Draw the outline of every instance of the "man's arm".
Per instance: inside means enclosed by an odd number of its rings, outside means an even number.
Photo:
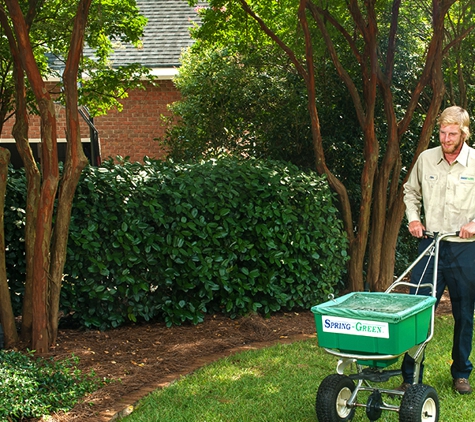
[[[406,217],[409,222],[408,229],[412,236],[419,238],[423,237],[423,234],[425,230],[425,226],[422,224],[420,215],[422,204],[422,187],[419,178],[418,169],[419,159],[418,161],[412,170],[407,181],[404,185],[404,202],[406,206]]]

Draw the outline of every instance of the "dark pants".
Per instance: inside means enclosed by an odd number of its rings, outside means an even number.
[[[469,378],[472,368],[472,364],[469,359],[472,347],[473,327],[475,295],[475,242],[455,242],[441,241],[439,251],[439,260],[437,282],[437,305],[446,287],[449,292],[454,320],[454,326],[451,373],[453,378]],[[418,284],[422,277],[421,283],[433,282],[433,267],[434,257],[431,258],[429,264],[426,269],[427,261],[429,257],[425,256],[413,269],[411,275],[411,283]],[[414,360],[406,353],[402,365],[402,374],[404,382],[413,384],[414,370]],[[429,288],[421,289],[411,288],[411,293],[430,295]],[[432,239],[422,239],[419,245],[420,254],[429,244]],[[421,365],[419,384],[422,382],[423,366]]]

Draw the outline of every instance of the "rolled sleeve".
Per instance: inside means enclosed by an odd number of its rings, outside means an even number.
[[[412,170],[407,182],[404,185],[404,202],[406,206],[406,217],[408,222],[417,221],[421,221],[422,193],[422,187],[418,175],[418,162]]]

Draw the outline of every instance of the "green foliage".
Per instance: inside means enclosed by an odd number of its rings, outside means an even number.
[[[342,274],[345,270],[347,242],[326,180],[311,172],[304,172],[292,165],[278,162],[224,158],[190,165],[150,161],[144,164],[124,162],[121,166],[109,162],[100,168],[91,167],[85,170],[74,201],[61,304],[64,313],[81,326],[106,328],[119,326],[127,322],[157,319],[166,321],[168,325],[202,321],[205,314],[224,313],[232,317],[257,312],[267,315],[275,311],[308,308],[342,287]],[[10,285],[16,294],[21,288],[21,265],[8,270]]]
[[[171,149],[173,159],[179,159],[217,153],[223,150],[259,157],[269,157],[290,161],[300,166],[314,168],[314,156],[307,105],[306,87],[303,80],[286,60],[285,55],[259,27],[253,19],[245,14],[238,2],[211,0],[209,8],[202,10],[202,25],[192,33],[197,42],[184,57],[177,83],[185,98],[171,106],[180,125],[171,130],[165,141]],[[364,145],[363,136],[352,99],[335,69],[321,35],[316,29],[314,22],[310,18],[314,54],[315,90],[326,163],[348,190],[356,223],[361,196],[360,177],[364,163]],[[399,120],[404,116],[408,96],[415,88],[423,63],[431,28],[426,8],[417,9],[402,5],[395,56],[395,70],[393,74],[395,108]],[[304,53],[304,39],[297,20],[298,0],[274,1],[250,0],[249,5],[301,60]],[[352,50],[340,32],[329,23],[325,26],[337,48],[339,60],[354,82],[357,89],[361,91],[361,70]],[[380,60],[384,63],[388,48],[389,31],[393,17],[392,2],[384,1],[377,6],[379,32]],[[418,112],[402,142],[401,149],[406,164],[411,162],[418,139],[424,115]],[[358,34],[345,1],[333,1],[326,8],[349,34]],[[375,128],[380,144],[381,158],[385,152],[388,128],[383,103],[376,107]],[[421,103],[424,110],[428,105],[423,97]],[[362,48],[360,39],[355,47]],[[197,4],[196,0],[190,0],[189,4]]]
[[[0,350],[0,388],[2,392],[0,396],[0,421],[19,421],[25,418],[37,418],[60,411],[68,411],[77,403],[79,398],[97,389],[100,384],[93,373],[84,376],[77,367],[78,359],[74,356],[70,359],[57,362],[51,359],[36,359],[31,356],[17,352]]]
[[[307,103],[307,93],[304,81],[280,51],[270,47],[243,48],[242,52],[234,52],[232,46],[218,50],[213,47],[207,48],[204,42],[201,49],[194,48],[183,56],[179,75],[174,82],[184,97],[170,106],[174,116],[164,141],[173,161],[186,161],[203,157],[216,157],[224,152],[237,156],[275,159],[292,162],[302,168],[315,169],[315,156]],[[363,135],[359,126],[351,100],[344,85],[329,65],[328,60],[317,61],[317,74],[322,76],[322,83],[317,93],[319,113],[322,124],[321,129],[327,164],[345,185],[350,193],[353,208],[358,209],[360,197],[360,177],[364,163],[363,154]]]
[[[116,48],[126,43],[140,48],[141,38],[147,19],[139,13],[135,0],[109,0],[107,1],[92,2],[88,18],[88,24],[85,36],[86,52],[82,57],[79,72],[79,104],[87,106],[90,112],[94,116],[102,115],[114,107],[118,110],[122,110],[123,105],[120,101],[128,96],[128,89],[144,89],[144,78],[151,84],[150,71],[139,64],[132,64],[117,67],[111,66],[110,56]],[[65,61],[69,52],[69,32],[71,28],[64,22],[71,22],[75,15],[77,7],[77,1],[59,1],[58,6],[53,9],[46,8],[46,21],[53,20],[45,37],[50,53],[60,61]],[[64,102],[62,95],[59,100]]]
[[[175,117],[171,122],[167,135],[163,141],[171,152],[170,157],[176,161],[215,157],[225,152],[240,156],[290,161],[302,167],[314,168],[314,158],[305,84],[282,53],[273,48],[265,49],[247,49],[246,54],[234,53],[229,49],[218,50],[214,49],[193,50],[183,56],[179,76],[174,80],[184,99],[174,103],[171,107]]]
[[[128,92],[133,89],[142,90],[146,90],[145,77],[148,81],[147,83],[153,86],[155,83],[150,75],[148,70],[144,68],[139,64],[130,64],[126,66],[119,66],[111,69],[108,65],[103,67],[98,67],[95,61],[84,57],[84,63],[88,66],[93,66],[87,72],[89,77],[81,81],[81,85],[78,89],[80,104],[87,106],[90,113],[94,116],[104,115],[111,109],[115,107],[118,111],[123,111],[123,103],[118,101],[128,97]]]
[[[269,313],[280,310],[306,307],[324,297],[338,286],[346,254],[346,244],[328,186],[315,175],[303,173],[293,166],[252,160],[240,162],[230,158],[195,165],[171,165],[167,163],[151,162],[147,165],[129,164],[89,170],[78,192],[71,227],[70,253],[65,271],[67,275],[64,291],[71,299],[67,304],[85,326],[117,326],[129,320],[161,318],[171,325],[187,321],[200,322],[206,313],[223,312],[233,317],[251,312]]]
[[[455,104],[459,105],[468,110],[470,115],[474,117],[475,111],[475,105],[473,100],[475,97],[475,79],[474,75],[475,63],[474,57],[470,52],[473,48],[475,41],[475,32],[471,29],[475,16],[475,9],[472,4],[461,4],[456,1],[451,8],[447,16],[448,23],[446,28],[448,33],[448,39],[453,40],[460,40],[448,53],[444,58],[443,68],[448,90],[447,106]]]
[[[197,40],[196,44],[192,47],[195,51],[209,47],[226,48],[234,52],[242,53],[250,48],[270,47],[274,46],[274,42],[265,34],[255,20],[245,13],[239,1],[215,0],[209,0],[209,7],[200,9],[201,24],[193,29],[191,33],[193,38]],[[290,46],[298,50],[301,57],[305,55],[304,43],[298,43],[302,38],[302,33],[299,26],[297,15],[299,4],[299,0],[281,0],[277,2],[273,2],[258,0],[251,0],[247,2],[250,6],[263,20],[267,22],[280,38]],[[190,5],[197,5],[199,0],[187,0]]]
[[[150,71],[137,64],[133,64],[116,68],[111,68],[110,57],[119,44],[128,43],[138,47],[147,21],[139,12],[135,0],[109,0],[92,2],[85,32],[85,43],[88,49],[88,55],[82,55],[79,72],[79,103],[88,107],[92,115],[97,116],[114,107],[121,111],[122,105],[120,100],[126,97],[128,89],[142,89],[145,77],[151,84]],[[39,2],[35,9],[36,15],[29,32],[34,55],[39,69],[44,78],[58,79],[62,84],[62,74],[70,49],[71,32],[78,5],[77,0],[51,0],[47,2]],[[12,71],[12,59],[6,36],[0,36],[0,67],[1,71],[0,108],[0,130],[4,119],[10,115],[2,115],[2,108],[9,112],[14,110],[13,95],[14,85]],[[31,112],[38,111],[30,90],[28,90],[29,108]],[[55,91],[59,96],[55,99],[64,103],[63,90],[56,86]],[[4,31],[0,27],[0,35]]]

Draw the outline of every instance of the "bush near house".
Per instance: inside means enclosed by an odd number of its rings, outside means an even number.
[[[347,257],[347,240],[333,202],[334,198],[325,180],[312,172],[303,172],[293,165],[280,162],[223,158],[195,164],[179,164],[146,160],[145,164],[124,162],[120,166],[108,161],[101,168],[89,167],[84,171],[74,202],[61,305],[67,321],[73,321],[81,326],[105,329],[136,321],[161,320],[170,325],[187,322],[200,323],[206,314],[223,313],[233,317],[255,312],[268,315],[275,311],[308,309],[342,287],[341,279]],[[23,227],[25,182],[15,170],[9,182],[6,213],[8,274],[15,306],[20,307],[24,268],[21,233]]]

